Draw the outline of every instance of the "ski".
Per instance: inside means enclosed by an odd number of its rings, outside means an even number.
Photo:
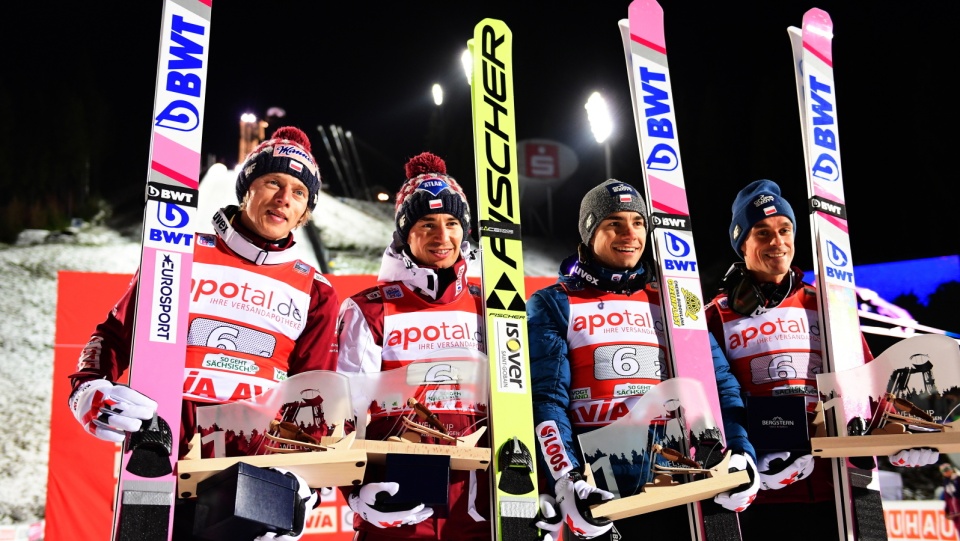
[[[481,272],[485,317],[486,347],[490,368],[490,392],[488,412],[488,424],[493,455],[492,488],[492,539],[514,541],[537,540],[539,532],[533,524],[538,510],[538,499],[532,402],[530,383],[523,262],[519,206],[519,194],[512,65],[512,32],[502,21],[486,18],[478,23],[468,44],[473,60],[471,83],[473,130],[475,151]]]
[[[114,513],[112,536],[114,541],[169,541],[172,537],[173,514],[177,483],[176,473],[189,303],[201,157],[202,123],[208,53],[211,0],[165,0],[163,9],[154,113],[146,188],[139,281],[129,371],[129,385],[159,403],[157,417],[143,430],[128,437],[122,449]]]
[[[718,444],[725,446],[722,430],[720,405],[708,334],[689,209],[683,177],[664,33],[663,10],[657,0],[633,0],[628,7],[628,19],[618,21],[624,48],[635,123],[643,166],[644,188],[648,204],[654,258],[658,267],[661,301],[671,377],[684,377],[700,381],[705,391],[707,404],[719,425]],[[692,539],[740,539],[738,516],[708,499],[688,505]],[[701,462],[709,459],[700,455]]]
[[[859,315],[844,198],[839,146],[832,52],[833,25],[829,13],[813,7],[804,14],[801,29],[788,27],[792,48],[803,141],[813,249],[821,329],[822,354],[825,372],[837,372],[863,365],[865,360],[860,341],[849,338],[860,335]],[[841,540],[887,540],[875,466],[864,468],[855,466],[849,459],[832,458],[838,529]],[[826,414],[828,436],[847,436],[847,423],[857,417],[868,418],[870,412],[854,407],[843,407],[845,418],[836,419]]]

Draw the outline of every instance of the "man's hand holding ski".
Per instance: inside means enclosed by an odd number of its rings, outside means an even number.
[[[360,489],[349,496],[348,505],[353,511],[365,521],[379,528],[399,527],[405,525],[414,525],[422,522],[433,515],[433,509],[421,503],[409,509],[396,509],[396,505],[388,504],[385,500],[399,491],[399,483],[391,482],[376,482],[364,484]]]
[[[124,442],[127,433],[137,432],[141,428],[143,421],[152,419],[156,414],[158,403],[128,386],[112,383],[103,379],[87,381],[79,386],[70,398],[70,407],[75,417],[86,431],[103,440],[114,442]]]
[[[570,472],[555,483],[556,499],[544,494],[540,496],[541,519],[535,524],[542,530],[552,533],[548,535],[551,540],[564,524],[577,539],[591,539],[607,532],[612,528],[613,522],[605,518],[594,518],[590,511],[590,506],[614,498],[612,493],[595,487],[586,482],[578,472]]]
[[[900,467],[920,467],[935,464],[939,458],[939,453],[937,450],[928,448],[912,448],[902,450],[888,456],[889,461],[892,465]]]
[[[809,454],[800,455],[789,451],[783,451],[760,456],[758,468],[762,490],[778,490],[810,476],[814,468],[814,457]]]
[[[739,512],[744,510],[755,500],[760,487],[760,477],[753,459],[745,453],[736,453],[731,456],[730,463],[730,472],[741,471],[748,471],[750,481],[729,491],[717,495],[714,499],[715,503],[730,511]]]

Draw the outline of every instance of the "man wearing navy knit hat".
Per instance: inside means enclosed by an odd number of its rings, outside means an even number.
[[[816,374],[822,371],[822,363],[817,296],[814,286],[803,281],[803,272],[793,265],[796,220],[792,206],[782,197],[779,185],[769,180],[757,180],[744,187],[734,199],[729,235],[732,248],[742,260],[732,265],[720,285],[720,292],[705,309],[709,330],[723,349],[731,371],[739,381],[749,413],[753,397],[757,403],[765,397],[785,397],[803,404],[810,413],[820,398],[816,385]],[[765,435],[750,432],[749,437],[756,448],[761,490],[752,506],[739,515],[744,540],[769,538],[774,532],[778,539],[835,539],[839,536],[836,521],[827,519],[836,516],[831,468],[827,459],[815,459],[802,445],[786,445],[778,448],[760,439]],[[927,449],[906,449],[888,457],[891,463],[898,466],[916,467],[936,463],[938,452]],[[801,529],[783,527],[802,516],[828,517],[821,520],[807,521]],[[789,328],[790,332],[770,334],[759,329]],[[865,360],[874,358],[861,334]],[[749,339],[767,334],[767,340]]]

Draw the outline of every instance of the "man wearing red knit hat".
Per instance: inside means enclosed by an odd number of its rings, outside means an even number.
[[[477,257],[466,239],[470,226],[469,204],[458,182],[447,174],[445,161],[427,151],[411,159],[406,166],[406,180],[396,196],[396,229],[393,240],[384,252],[377,285],[347,298],[341,305],[339,329],[339,371],[350,374],[372,374],[403,369],[416,360],[429,358],[454,342],[460,350],[484,352],[482,299],[479,289],[467,283],[467,265]],[[412,501],[402,495],[412,489],[415,495],[425,482],[390,482],[383,468],[371,464],[367,469],[363,485],[346,495],[355,516],[356,541],[399,539],[480,541],[491,539],[489,476],[487,470],[449,471],[449,489],[443,489],[446,503]],[[485,400],[461,400],[462,387],[456,387],[457,400],[431,400],[436,423],[452,438],[467,436],[486,423]],[[404,428],[401,417],[413,416],[409,407],[371,411],[371,420],[365,427],[367,439],[384,439],[400,435]],[[440,392],[435,385],[420,385],[426,390],[418,400],[435,399]],[[479,355],[471,359],[482,363],[480,370],[486,374],[485,357]],[[464,372],[456,375],[456,382],[467,383]],[[358,411],[358,419],[365,419],[367,411]],[[431,472],[422,471],[421,479]]]
[[[236,295],[226,302],[219,292],[191,297],[185,377],[192,373],[191,381],[208,382],[202,387],[184,386],[179,458],[183,458],[196,429],[196,408],[232,402],[238,384],[264,392],[289,376],[312,370],[335,370],[337,357],[336,316],[339,299],[329,282],[314,268],[300,260],[289,249],[295,244],[292,230],[310,220],[322,182],[307,136],[296,127],[281,127],[246,158],[235,182],[239,206],[228,205],[212,216],[215,234],[196,234],[191,279],[195,282],[241,283],[269,293],[291,307],[291,313],[303,314],[301,319],[276,320]],[[103,440],[121,442],[156,413],[157,403],[127,386],[114,384],[130,365],[131,338],[134,322],[139,271],[122,297],[104,321],[98,325],[80,355],[77,371],[70,376],[73,387],[68,406],[86,431]],[[239,381],[235,373],[203,362],[211,354],[226,356],[257,370]],[[192,522],[180,513],[189,506],[178,505],[174,528],[175,539],[191,539]],[[307,511],[317,503],[317,494],[292,472],[284,472],[297,478],[302,504]],[[302,536],[303,520],[292,532],[268,532],[263,538],[292,540]]]

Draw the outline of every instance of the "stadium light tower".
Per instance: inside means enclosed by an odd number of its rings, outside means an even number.
[[[612,122],[606,102],[599,92],[593,92],[589,98],[585,105],[592,132],[598,144],[603,144],[605,155],[605,170],[607,179],[611,178],[611,152],[609,140],[613,127]]]

